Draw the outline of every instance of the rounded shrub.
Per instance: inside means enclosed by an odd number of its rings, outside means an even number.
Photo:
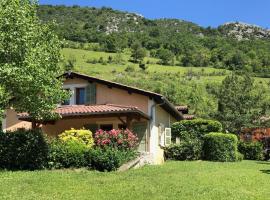
[[[90,130],[83,129],[75,130],[77,129],[73,129],[69,130],[66,130],[66,131],[62,133],[58,136],[61,141],[66,142],[77,142],[85,145],[90,148],[91,147],[94,145],[94,141],[92,133]]]
[[[251,160],[263,160],[264,156],[263,154],[264,152],[263,148],[263,144],[259,142],[248,142],[240,141],[238,145],[238,151],[244,155],[244,159]]]
[[[87,156],[86,154],[88,166],[93,169],[100,171],[113,171],[118,169],[121,165],[130,160],[136,157],[136,152],[134,151],[125,151],[109,147],[107,148],[102,148],[98,147],[92,149],[88,151]]]
[[[192,120],[183,120],[179,122],[174,123],[171,128],[172,128],[172,137],[175,141],[176,137],[179,137],[181,141],[188,141],[192,139],[202,139],[204,135],[209,133],[212,132],[220,132],[222,129],[222,125],[220,122],[212,120],[199,119],[196,119]]]
[[[47,161],[48,151],[48,145],[45,137],[40,130],[19,130],[14,132],[0,132],[0,168],[4,169],[15,170],[31,170],[40,169],[45,167]]]
[[[88,152],[89,148],[87,148],[85,144],[78,142],[74,141],[64,142],[60,140],[56,139],[55,139],[50,142],[48,161],[47,167],[51,169],[70,168],[77,168],[86,167],[88,164],[85,155]]]
[[[237,148],[238,141],[237,136],[233,134],[217,133],[210,133],[204,136],[203,153],[203,158],[206,160],[212,161],[231,162],[236,161],[240,159]]]
[[[165,149],[165,155],[166,159],[177,160],[199,160],[201,157],[202,150],[202,146],[201,141],[197,140],[189,140],[191,141],[186,141],[182,142],[179,144],[174,144]]]

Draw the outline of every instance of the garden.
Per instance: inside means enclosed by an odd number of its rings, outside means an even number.
[[[136,148],[138,139],[135,134],[128,130],[115,130],[107,131],[99,130],[93,135],[91,131],[83,129],[79,130],[72,129],[64,132],[56,138],[49,138],[42,134],[41,130],[19,130],[15,132],[0,132],[0,168],[10,170],[29,170],[75,168],[84,168],[102,171],[108,171],[117,170],[121,165],[137,156]]]
[[[263,144],[259,142],[250,142],[240,141],[235,134],[222,133],[222,124],[217,121],[201,119],[179,121],[172,125],[172,145],[165,148],[166,164],[158,166],[145,166],[136,170],[132,169],[124,172],[117,172],[118,168],[123,164],[137,157],[138,153],[136,149],[138,142],[136,134],[129,130],[115,130],[107,131],[99,130],[95,133],[85,129],[76,130],[72,129],[64,132],[55,138],[50,138],[42,134],[41,130],[19,130],[15,132],[0,133],[0,181],[0,193],[2,199],[110,199],[198,199],[203,200],[226,199],[267,199],[270,194],[269,188],[270,162],[263,161],[266,157]]]

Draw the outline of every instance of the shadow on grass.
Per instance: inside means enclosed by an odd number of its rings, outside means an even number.
[[[257,164],[261,164],[270,165],[270,162],[269,161],[265,161],[263,162],[262,160],[261,162],[257,162]]]
[[[270,175],[270,170],[259,170],[263,173],[268,174]]]

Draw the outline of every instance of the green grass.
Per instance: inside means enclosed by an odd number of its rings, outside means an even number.
[[[267,200],[270,196],[270,162],[245,161],[237,163],[216,163],[210,162],[197,161],[193,162],[168,162],[161,166],[149,166],[136,170],[131,170],[126,172],[120,173],[115,172],[111,173],[103,173],[84,170],[48,171],[20,172],[0,172],[0,188],[1,200],[8,199],[16,200],[35,199],[41,200],[46,199],[92,199],[96,200],[103,199],[140,199],[149,200],[156,199],[207,200]]]
[[[109,80],[113,79],[119,74],[125,70],[127,66],[133,65],[136,71],[140,71],[138,64],[134,64],[129,62],[130,56],[129,52],[122,53],[123,59],[125,60],[125,64],[121,65],[115,64],[111,64],[103,65],[99,63],[93,64],[87,63],[87,60],[92,59],[98,59],[102,57],[107,60],[109,56],[113,57],[117,54],[113,53],[99,52],[86,50],[66,48],[65,47],[62,51],[65,60],[66,60],[72,57],[76,57],[76,64],[75,71],[102,78]],[[149,60],[152,64],[147,64],[148,68],[147,71],[150,73],[158,72],[159,73],[171,73],[177,76],[182,76],[186,73],[191,70],[195,72],[202,72],[206,75],[201,76],[199,80],[196,81],[204,83],[211,82],[220,82],[224,79],[225,75],[213,76],[214,75],[208,76],[207,74],[215,72],[222,72],[228,75],[229,71],[228,70],[211,68],[212,67],[191,67],[169,66],[164,66],[156,64],[158,61],[158,59],[148,57],[145,58],[145,62]],[[256,78],[257,82],[258,81],[268,82],[270,79],[264,78]],[[112,71],[114,72],[112,76]]]

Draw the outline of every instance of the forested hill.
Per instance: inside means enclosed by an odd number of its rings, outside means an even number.
[[[117,11],[110,8],[100,8],[102,9],[74,6],[72,7],[43,5],[38,8],[38,14],[41,20],[45,22],[55,20],[57,23],[57,30],[60,36],[68,40],[84,43],[98,43],[98,50],[110,52],[120,52],[138,42],[142,48],[146,49],[150,56],[159,58],[166,57],[171,59],[163,63],[172,65],[202,67],[210,66],[220,68],[243,70],[253,72],[261,76],[270,76],[270,31],[256,26],[242,23],[228,23],[217,28],[203,28],[193,23],[176,19],[169,19],[149,20],[138,14]]]

